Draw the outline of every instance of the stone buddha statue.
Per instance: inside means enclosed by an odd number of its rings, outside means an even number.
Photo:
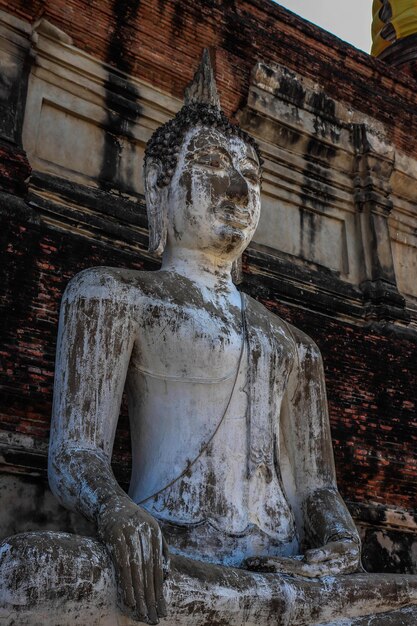
[[[160,271],[144,272],[103,267],[86,270],[72,280],[63,297],[59,330],[49,468],[51,489],[63,505],[80,512],[96,524],[97,536],[90,538],[55,532],[25,533],[5,540],[0,549],[1,576],[0,615],[5,624],[104,625],[140,623],[257,625],[416,624],[417,576],[370,575],[361,571],[359,534],[337,489],[327,409],[324,376],[319,350],[310,338],[237,289],[231,278],[232,267],[254,235],[260,212],[261,157],[256,143],[236,126],[230,124],[220,108],[209,56],[206,51],[182,108],[175,118],[157,130],[146,146],[145,183],[151,250],[163,255]],[[127,393],[132,439],[132,476],[128,496],[117,483],[109,465],[123,390]]]

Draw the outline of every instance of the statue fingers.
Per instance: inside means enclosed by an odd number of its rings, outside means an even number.
[[[112,557],[114,564],[117,582],[119,602],[121,605],[130,609],[135,609],[135,597],[132,579],[128,547],[127,547],[125,538],[123,534],[116,537],[116,539],[109,545],[109,551]]]
[[[340,554],[322,549],[313,550],[312,556],[322,560],[312,561],[314,560],[307,561],[307,558],[297,557],[253,557],[245,560],[245,566],[252,571],[258,571],[266,573],[280,573],[300,576],[308,578],[316,578],[347,573],[351,573],[358,570],[358,559],[353,557],[350,553],[344,554]]]
[[[167,542],[164,536],[161,531],[162,543],[162,552],[163,560],[164,578],[167,578],[169,574],[170,562],[170,558],[169,547]]]
[[[306,562],[311,564],[323,562],[328,561],[334,558],[335,556],[345,552],[344,547],[339,548],[339,544],[330,543],[326,545],[319,548],[307,550],[305,554],[305,558]],[[343,544],[340,545],[343,546]]]
[[[154,581],[155,595],[157,607],[157,613],[160,618],[167,616],[167,610],[163,587],[164,579],[164,568],[163,545],[163,537],[159,528],[153,534],[153,542],[154,564]]]
[[[259,571],[267,573],[280,573],[290,575],[294,575],[309,578],[319,578],[325,576],[341,573],[345,565],[345,561],[337,557],[330,560],[314,563],[309,563],[301,558],[277,557],[258,557],[246,560],[246,565],[250,570]]]
[[[244,561],[244,565],[250,570],[268,573],[275,573],[298,574],[302,575],[302,566],[303,564],[302,557],[298,558],[282,557],[250,557]]]
[[[360,571],[364,571],[361,564],[361,552],[359,546],[356,546],[356,549],[353,549],[346,554],[344,558],[345,566],[345,573],[351,573]]]
[[[266,573],[278,573],[312,578],[319,577],[324,569],[318,564],[307,564],[304,560],[282,557],[275,557],[267,558],[253,559],[254,563],[249,563],[249,569]]]
[[[148,623],[153,624],[158,624],[159,620],[158,616],[155,589],[154,568],[155,568],[153,548],[152,545],[152,528],[147,524],[142,524],[138,532],[138,535],[140,539],[142,558],[142,567],[144,583],[144,588],[145,600],[147,608]]]
[[[346,559],[342,557],[334,557],[333,559],[317,563],[305,563],[301,564],[300,575],[310,578],[320,578],[328,576],[335,576],[343,574],[354,573],[357,569],[357,565],[350,562]]]
[[[306,578],[318,578],[335,574],[337,571],[337,566],[331,562],[313,563],[312,564],[295,560],[293,563],[287,564],[277,564],[276,572],[289,574],[290,575],[300,576]]]
[[[329,560],[333,554],[331,550],[325,547],[321,548],[307,550],[305,554],[305,559],[308,564],[314,564]]]
[[[335,557],[339,557],[344,564],[344,570],[349,573],[357,571],[360,569],[361,551],[360,544],[355,541],[351,540],[342,540],[335,543],[336,548],[334,552]]]
[[[244,560],[243,565],[249,570],[253,571],[270,572],[276,572],[276,559],[269,557],[249,557]]]
[[[356,569],[351,567],[349,563],[343,558],[336,558],[331,561],[319,565],[318,567],[322,570],[319,575],[319,577],[330,576],[336,576],[338,575],[352,573]]]
[[[140,539],[136,530],[128,528],[124,530],[124,535],[126,542],[128,554],[128,564],[132,587],[132,602],[128,606],[132,609],[135,616],[139,621],[147,622],[148,612],[145,600],[145,585],[143,573],[143,566],[142,549]]]
[[[358,556],[358,547],[356,543],[348,541],[338,541],[329,543],[319,548],[307,550],[305,554],[305,561],[310,564],[329,561],[337,557],[341,557]]]

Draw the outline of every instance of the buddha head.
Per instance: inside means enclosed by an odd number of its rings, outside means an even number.
[[[260,210],[260,191],[261,159],[258,146],[252,138],[236,125],[232,125],[221,110],[208,51],[204,51],[202,61],[191,84],[186,90],[185,104],[175,117],[157,130],[148,142],[145,155],[145,189],[150,235],[149,250],[161,255],[166,244],[198,249],[228,257],[233,261],[238,258],[251,240],[258,222]]]

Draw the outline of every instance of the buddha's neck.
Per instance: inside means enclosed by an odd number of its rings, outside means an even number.
[[[220,259],[214,255],[210,255],[198,250],[187,250],[167,247],[164,252],[161,270],[170,271],[187,278],[201,288],[210,291],[229,293],[234,293],[237,291],[231,277],[232,261],[230,260]]]

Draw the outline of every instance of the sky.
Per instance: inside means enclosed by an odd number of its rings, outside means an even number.
[[[277,3],[289,9],[295,13],[327,30],[356,47],[369,53],[371,44],[371,37],[370,32],[372,17],[372,0],[277,0]]]

